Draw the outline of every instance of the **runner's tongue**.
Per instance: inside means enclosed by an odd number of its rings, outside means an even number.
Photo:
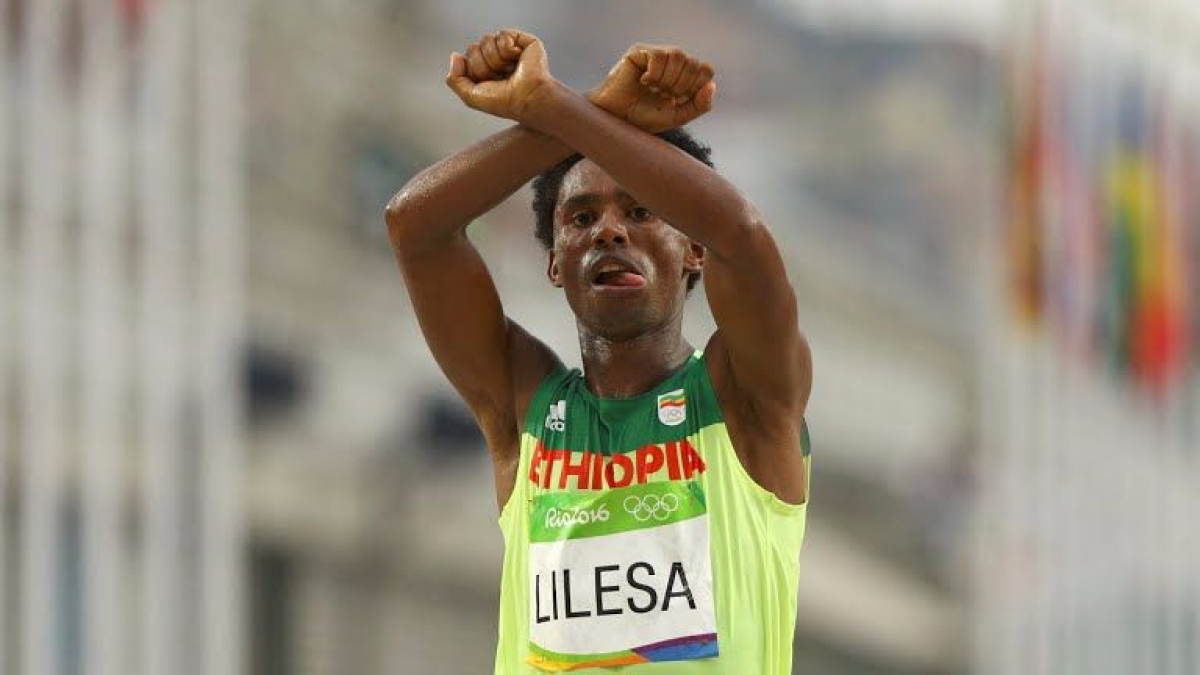
[[[600,274],[597,279],[597,283],[601,285],[628,287],[639,287],[645,284],[644,277],[636,273],[627,271],[611,271]]]

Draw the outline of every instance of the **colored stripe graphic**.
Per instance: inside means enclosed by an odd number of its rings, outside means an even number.
[[[637,647],[631,650],[601,654],[577,655],[564,654],[547,650],[530,643],[531,652],[527,658],[528,663],[540,669],[552,672],[563,672],[587,668],[612,667],[652,662],[663,662],[715,657],[719,654],[716,634],[711,633],[684,637]]]
[[[643,656],[650,662],[685,660],[716,657],[719,653],[716,633],[711,633],[674,639],[633,649],[634,652]]]

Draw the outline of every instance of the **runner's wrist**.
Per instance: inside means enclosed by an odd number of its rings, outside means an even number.
[[[555,79],[544,84],[531,94],[529,99],[517,120],[521,125],[554,137],[560,136],[557,132],[565,116],[572,106],[581,104],[591,106],[589,102],[579,94],[561,82]]]

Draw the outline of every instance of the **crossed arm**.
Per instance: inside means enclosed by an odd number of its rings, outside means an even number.
[[[705,287],[718,330],[706,349],[716,385],[752,422],[741,427],[767,430],[744,444],[762,449],[748,467],[761,484],[772,466],[793,479],[765,486],[791,501],[804,502],[806,491],[798,448],[799,427],[812,383],[809,349],[798,327],[796,301],[777,247],[759,212],[723,177],[679,150],[631,122],[667,109],[673,119],[695,117],[710,107],[714,85],[697,86],[699,69],[677,51],[657,52],[635,46],[617,63],[605,84],[632,74],[638,84],[619,90],[604,110],[550,77],[541,43],[527,34],[515,33],[453,58],[448,84],[467,105],[520,123],[433,166],[414,179],[388,205],[388,224],[392,242],[423,330],[437,361],[476,415],[495,456],[515,449],[522,417],[536,384],[559,363],[550,350],[504,316],[496,290],[480,256],[465,236],[465,226],[529,180],[575,151],[586,155],[651,210],[706,248]]]
[[[644,206],[706,248],[705,290],[718,329],[706,347],[706,360],[725,414],[728,429],[745,467],[758,484],[787,502],[799,504],[807,502],[807,466],[800,447],[803,417],[811,388],[812,370],[809,346],[799,330],[796,299],[781,256],[761,214],[732,184],[707,166],[660,139],[603,113],[555,80],[531,89],[528,99],[519,109],[521,122],[563,141],[593,161]]]

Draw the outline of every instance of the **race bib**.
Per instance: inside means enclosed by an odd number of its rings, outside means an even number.
[[[558,492],[536,496],[532,503],[529,558],[530,640],[528,662],[542,670],[551,671],[716,657],[718,652],[709,545],[708,518],[704,493],[697,482],[674,481],[636,485],[600,493]]]

